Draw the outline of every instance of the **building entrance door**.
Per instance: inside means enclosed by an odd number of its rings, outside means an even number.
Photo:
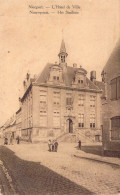
[[[70,119],[68,119],[67,122],[68,131],[69,133],[73,133],[73,121]]]

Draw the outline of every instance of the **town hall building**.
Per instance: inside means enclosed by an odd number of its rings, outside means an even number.
[[[60,51],[58,55],[59,59],[59,63],[51,64],[47,64],[41,73],[35,78],[31,79],[28,73],[26,79],[23,83],[24,87],[24,95],[20,98],[21,106],[20,112],[21,114],[21,137],[29,141],[42,140],[40,139],[46,138],[53,137],[53,139],[67,134],[74,135],[79,139],[80,136],[91,138],[92,140],[101,141],[101,99],[102,91],[103,87],[102,82],[96,81],[96,72],[92,71],[90,75],[90,80],[87,76],[87,72],[84,68],[74,63],[72,67],[67,64],[67,54],[64,40],[62,40]]]

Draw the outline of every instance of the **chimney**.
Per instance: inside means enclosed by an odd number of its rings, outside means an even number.
[[[20,108],[22,104],[21,103],[21,98],[19,96],[19,106]]]
[[[92,82],[96,81],[96,71],[91,71],[90,74],[90,79]]]
[[[77,64],[75,62],[73,65],[74,68],[77,68]]]
[[[28,72],[26,75],[27,82],[29,80],[30,76],[30,74]]]
[[[24,91],[26,91],[27,87],[27,83],[24,79],[23,84]]]

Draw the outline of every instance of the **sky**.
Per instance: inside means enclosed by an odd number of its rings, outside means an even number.
[[[87,77],[89,78],[90,71],[96,70],[97,76],[97,80],[101,80],[101,72],[115,46],[120,34],[120,0],[45,0],[0,0],[0,5],[1,9],[0,14],[0,82],[0,125],[3,125],[6,120],[8,119],[18,110],[19,106],[18,98],[23,94],[23,81],[28,71],[30,72],[31,76],[35,74],[39,74],[48,62],[54,63],[59,61],[58,56],[62,39],[64,39],[68,55],[67,60],[68,65],[71,66],[76,63],[78,67],[81,66],[88,71]],[[39,6],[66,5],[80,5],[80,13],[77,15],[66,15],[52,14],[46,15],[34,14],[30,14],[29,5]]]

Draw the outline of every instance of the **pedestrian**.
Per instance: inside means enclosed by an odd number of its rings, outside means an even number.
[[[54,139],[52,142],[52,152],[54,152]]]
[[[6,136],[4,139],[4,145],[7,145],[8,143],[8,138]]]
[[[58,148],[58,144],[57,140],[55,140],[54,145],[54,151],[57,152]]]
[[[51,140],[48,140],[48,144],[49,152],[51,152],[51,147],[52,143],[51,145]]]
[[[78,146],[81,151],[81,140],[79,140],[78,145]]]
[[[10,139],[10,144],[13,144],[13,136],[11,134]]]
[[[17,140],[17,144],[21,143],[20,142],[20,139],[19,134],[16,139]]]

